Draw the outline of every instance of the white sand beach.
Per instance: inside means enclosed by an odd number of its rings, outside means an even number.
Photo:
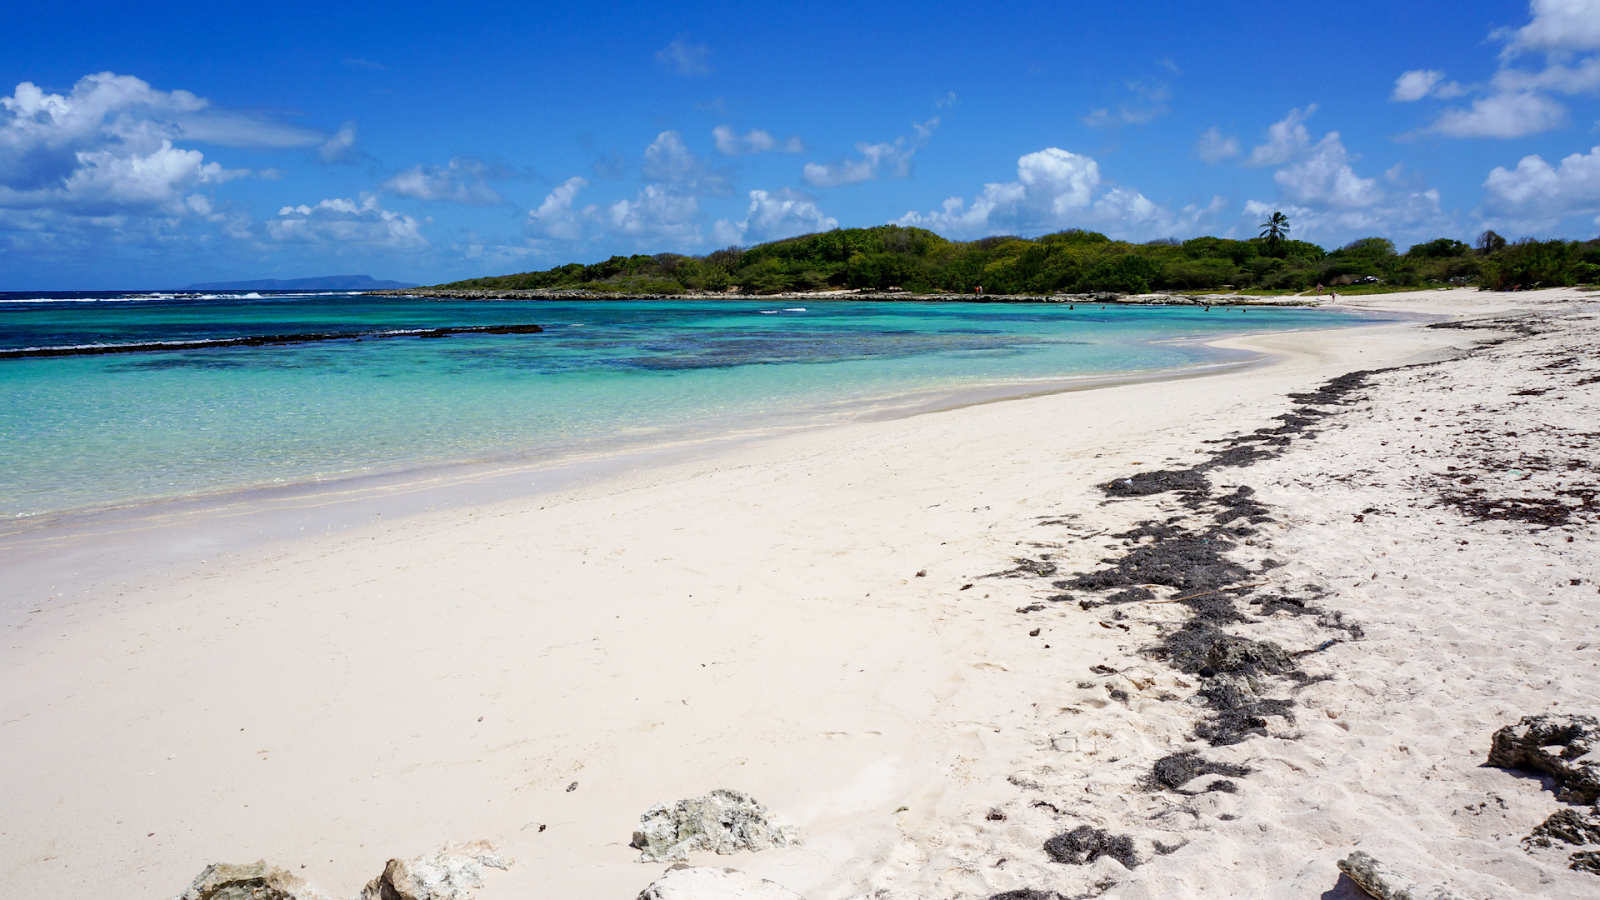
[[[1600,302],[1579,290],[1497,294],[1460,290],[1345,298],[1353,307],[1503,319],[1518,330],[1427,329],[1422,322],[1241,337],[1226,343],[1270,355],[1271,364],[1204,377],[1067,392],[807,431],[605,467],[590,476],[483,502],[355,523],[323,510],[338,526],[200,553],[127,558],[125,541],[97,556],[63,536],[59,581],[5,598],[0,686],[0,897],[172,898],[208,863],[268,860],[338,898],[353,895],[391,859],[429,853],[449,841],[490,840],[514,865],[488,874],[480,899],[633,898],[666,867],[639,863],[629,840],[646,808],[724,787],[746,791],[799,827],[801,846],[689,861],[738,868],[815,900],[840,900],[883,888],[941,900],[1023,889],[1122,898],[1359,896],[1334,863],[1358,849],[1468,898],[1600,897],[1600,876],[1567,869],[1568,846],[1527,851],[1520,840],[1563,804],[1540,778],[1483,765],[1494,730],[1542,712],[1600,714],[1595,443],[1600,437]],[[1197,514],[1170,492],[1110,499],[1101,486],[1143,471],[1184,469],[1301,405],[1291,398],[1353,371],[1432,363],[1373,375],[1270,458],[1206,471],[1214,494],[1249,486],[1266,515],[1228,556],[1267,584],[1354,623],[1258,608],[1224,630],[1296,651],[1299,674],[1260,687],[1294,706],[1236,744],[1196,740],[1201,681],[1146,652],[1191,613],[1180,603],[1050,601],[1053,581],[1102,568],[1137,522]],[[1131,837],[1140,864],[1053,862],[1042,842],[1082,824]],[[1546,498],[1572,508],[1566,525],[1474,518],[1467,488],[1491,498]],[[1187,750],[1249,772],[1210,792],[1216,773],[1166,789],[1148,781],[1157,760]]]

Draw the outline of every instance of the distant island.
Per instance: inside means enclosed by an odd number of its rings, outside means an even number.
[[[418,285],[388,280],[376,280],[367,275],[336,275],[284,280],[266,279],[230,282],[207,282],[188,285],[184,290],[214,291],[255,290],[382,290],[411,288]]]
[[[1289,220],[1280,214],[1262,226],[1262,236],[1243,240],[1212,237],[1132,243],[1077,229],[1031,238],[996,236],[965,242],[948,240],[927,230],[890,225],[836,230],[694,256],[669,253],[612,257],[592,264],[571,263],[546,270],[460,281],[431,288],[458,291],[578,291],[638,295],[737,293],[762,294],[840,290],[1001,295],[1113,292],[1125,294],[1225,290],[1294,294],[1328,285],[1339,292],[1467,285],[1496,290],[1600,283],[1600,241],[1508,240],[1488,230],[1472,245],[1444,237],[1399,250],[1389,238],[1367,237],[1334,249],[1288,238]]]

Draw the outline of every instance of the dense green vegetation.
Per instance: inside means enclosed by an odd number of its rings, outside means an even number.
[[[1385,237],[1364,238],[1330,251],[1311,243],[1288,239],[1289,223],[1281,214],[1263,226],[1263,236],[1249,241],[1207,237],[1133,244],[1077,229],[1030,239],[1004,236],[957,243],[922,229],[893,226],[841,229],[742,248],[732,247],[701,256],[670,254],[617,256],[595,264],[570,264],[542,271],[469,280],[441,286],[462,289],[516,289],[565,288],[634,293],[741,290],[758,293],[844,288],[971,293],[981,286],[985,294],[1181,291],[1240,289],[1299,292],[1321,285],[1380,284],[1400,287],[1470,285],[1499,290],[1600,283],[1600,238],[1586,242],[1526,239],[1512,242],[1486,231],[1474,247],[1446,237],[1413,246],[1402,253]]]

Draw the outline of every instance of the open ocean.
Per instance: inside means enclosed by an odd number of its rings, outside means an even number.
[[[0,350],[164,341],[204,341],[257,336],[538,324],[544,333],[404,336],[39,358],[0,358],[0,516],[10,518],[466,461],[530,462],[725,434],[754,433],[842,420],[876,409],[997,385],[1020,393],[1066,380],[1190,369],[1241,358],[1198,346],[1198,341],[1230,333],[1370,323],[1373,317],[1306,309],[1158,307],[1038,304],[722,300],[466,302],[298,293],[152,294],[148,293],[0,293]]]

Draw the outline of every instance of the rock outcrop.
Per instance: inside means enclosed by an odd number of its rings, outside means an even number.
[[[206,867],[176,900],[326,900],[323,896],[310,887],[305,881],[281,868],[269,866],[263,860],[248,864],[215,863]]]
[[[1600,810],[1565,809],[1552,814],[1523,840],[1524,846],[1546,848],[1554,847],[1557,841],[1573,845],[1600,844]]]
[[[638,894],[638,900],[804,900],[801,896],[776,883],[731,868],[695,867],[680,864],[672,867]]]
[[[1516,726],[1505,726],[1494,733],[1487,762],[1492,766],[1536,771],[1553,776],[1561,787],[1559,799],[1590,804],[1600,799],[1600,761],[1588,755],[1600,744],[1600,721],[1585,715],[1542,715],[1523,717]]]
[[[1378,900],[1464,900],[1460,896],[1443,886],[1413,883],[1364,851],[1354,851],[1348,858],[1339,860],[1337,864],[1338,868],[1362,889]]]
[[[800,843],[795,827],[774,818],[766,807],[746,793],[719,788],[704,796],[653,806],[642,815],[640,830],[634,833],[634,846],[641,850],[640,862],[684,861],[691,852],[710,851],[724,856],[743,850],[758,851]]]
[[[420,856],[409,860],[391,859],[386,865],[384,872],[368,884],[356,900],[468,900],[471,890],[483,886],[482,867],[506,869],[510,862],[494,853],[492,845],[482,840],[462,845],[450,844],[433,856]]]

